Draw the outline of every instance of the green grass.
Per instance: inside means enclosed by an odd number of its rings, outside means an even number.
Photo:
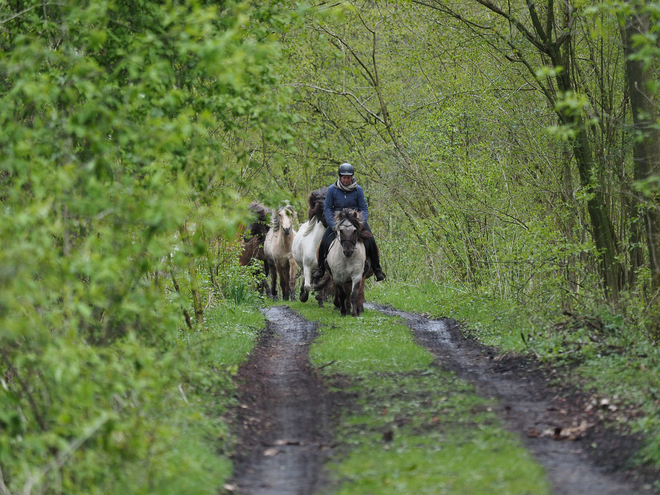
[[[402,285],[388,282],[383,284],[377,284],[366,293],[370,301],[390,305],[400,310],[417,312],[434,317],[447,317],[467,323],[465,329],[470,332],[472,337],[487,345],[493,345],[507,350],[520,351],[526,347],[520,335],[521,330],[529,327],[529,318],[526,312],[514,304],[485,294],[475,294],[448,286],[438,286],[430,282],[423,285]]]
[[[245,361],[254,344],[258,331],[265,327],[264,318],[255,306],[247,305],[238,305],[227,303],[206,312],[206,324],[209,330],[207,334],[200,335],[200,339],[207,348],[204,354],[208,363],[216,366],[233,369]]]
[[[310,349],[312,363],[319,367],[338,392],[354,393],[358,397],[342,412],[337,431],[338,453],[329,468],[333,479],[331,493],[350,494],[403,494],[482,493],[541,494],[550,492],[543,470],[522,447],[517,439],[502,429],[497,418],[492,412],[493,403],[474,394],[472,386],[434,365],[432,355],[415,343],[411,331],[398,319],[368,309],[361,318],[343,317],[329,307],[320,309],[313,303],[304,304],[297,302],[290,305],[306,318],[320,323],[320,334]]]

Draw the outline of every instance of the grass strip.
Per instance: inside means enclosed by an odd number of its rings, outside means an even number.
[[[432,355],[415,343],[411,331],[398,319],[368,309],[361,318],[342,317],[333,310],[295,302],[290,306],[309,320],[318,321],[320,334],[310,349],[312,363],[318,366],[336,393],[346,401],[338,423],[336,458],[328,465],[333,478],[331,492],[340,494],[465,493],[541,494],[550,492],[542,467],[537,464],[514,437],[502,429],[489,401],[476,395],[471,385],[434,365]]]

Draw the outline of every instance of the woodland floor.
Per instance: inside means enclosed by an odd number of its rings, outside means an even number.
[[[403,317],[419,342],[435,356],[437,364],[473,384],[480,395],[497,399],[499,417],[506,428],[519,435],[524,445],[544,468],[556,494],[598,495],[651,493],[655,474],[628,467],[628,462],[641,445],[641,438],[616,431],[597,418],[598,404],[594,407],[591,397],[577,389],[558,385],[557,373],[545,369],[537,362],[518,356],[498,355],[494,350],[462,337],[458,325],[452,320],[431,320],[419,315],[398,311],[388,307],[368,305],[367,309]],[[348,407],[355,398],[342,396],[341,392],[329,392],[320,374],[314,371],[308,360],[309,346],[316,334],[316,324],[308,322],[286,306],[273,306],[266,311],[267,326],[249,360],[239,371],[239,402],[235,424],[241,441],[234,457],[236,478],[226,487],[228,492],[246,495],[267,494],[291,494],[308,495],[328,487],[329,481],[324,477],[323,462],[343,449],[332,440],[333,420],[341,407]]]

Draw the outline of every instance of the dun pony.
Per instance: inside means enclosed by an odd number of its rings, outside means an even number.
[[[272,215],[272,224],[264,243],[264,251],[268,262],[271,279],[271,291],[273,299],[277,299],[277,281],[278,275],[283,300],[295,300],[295,278],[297,267],[291,251],[296,232],[293,227],[293,222],[295,218],[295,213],[290,204],[277,209]]]
[[[352,316],[358,316],[364,311],[363,304],[363,296],[365,275],[371,267],[364,265],[367,258],[363,239],[373,236],[368,230],[364,230],[361,213],[354,210],[346,208],[335,213],[335,229],[337,236],[330,246],[327,258],[327,262],[335,287],[335,300],[339,305],[342,316],[346,315],[352,306]]]

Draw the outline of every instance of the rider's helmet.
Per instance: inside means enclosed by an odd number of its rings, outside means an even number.
[[[339,166],[338,173],[339,176],[347,176],[345,175],[353,176],[354,174],[354,167],[349,163],[344,163]]]

